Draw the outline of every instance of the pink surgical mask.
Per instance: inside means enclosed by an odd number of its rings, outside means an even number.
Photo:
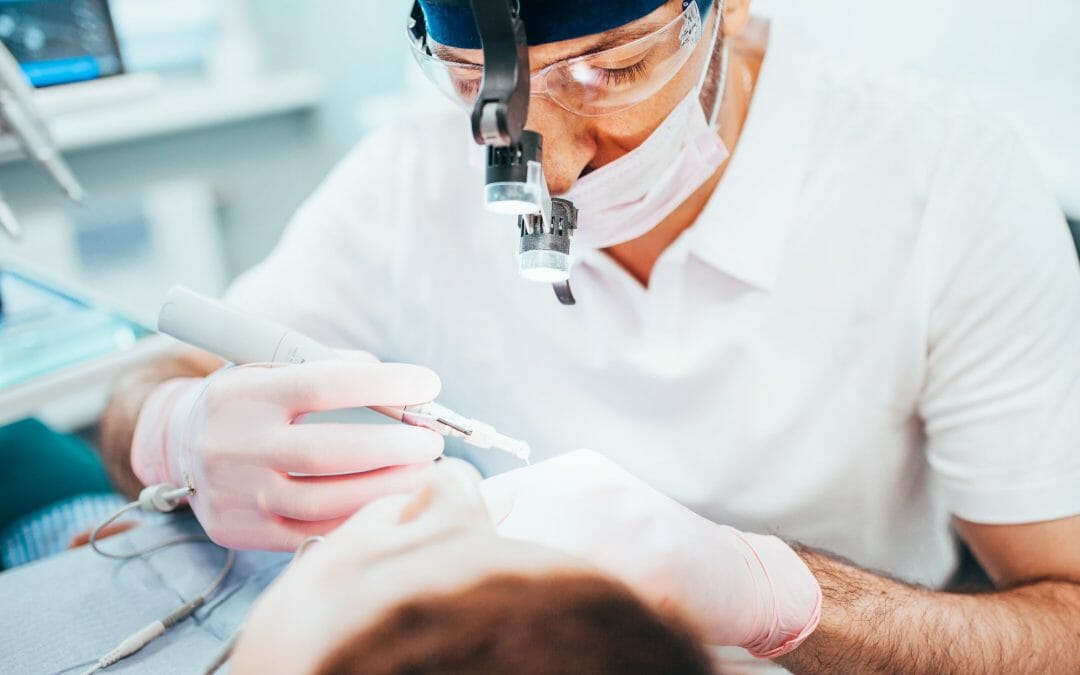
[[[700,92],[705,78],[703,74],[702,81],[640,146],[611,163],[581,178],[562,197],[571,201],[579,210],[579,223],[573,239],[578,245],[593,249],[607,248],[639,237],[658,225],[707,181],[731,154],[708,119],[700,103]],[[725,44],[718,92],[711,117],[715,119],[722,102],[727,70],[727,48]],[[713,53],[719,31],[717,26],[709,54]]]

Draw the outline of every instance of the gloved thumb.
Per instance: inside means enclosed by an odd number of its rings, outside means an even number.
[[[503,523],[510,515],[513,510],[516,500],[517,492],[516,488],[517,482],[512,475],[524,469],[514,471],[487,479],[480,486],[480,493],[492,522],[496,527]]]
[[[454,458],[444,457],[429,469],[426,482],[411,498],[401,511],[399,522],[403,524],[418,518],[421,514],[434,510],[442,517],[453,517],[456,512],[463,510],[471,512],[482,510],[484,506],[478,490],[481,478],[478,470],[466,461]]]

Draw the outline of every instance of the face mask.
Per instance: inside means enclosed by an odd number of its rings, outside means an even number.
[[[605,248],[632,240],[653,229],[706,182],[729,156],[729,152],[713,126],[706,119],[699,99],[703,80],[641,145],[617,160],[579,179],[563,197],[573,202],[579,210],[579,222],[574,237],[576,243],[587,248]],[[726,77],[727,56],[725,51],[714,115],[721,105]],[[713,53],[719,31],[717,26],[709,53]]]

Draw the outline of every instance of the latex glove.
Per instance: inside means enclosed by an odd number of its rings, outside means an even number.
[[[777,537],[743,533],[703,518],[640,481],[603,456],[584,449],[488,479],[481,487],[491,512],[502,519],[498,526],[499,534],[547,545],[583,558],[629,585],[657,608],[675,608],[697,628],[708,644],[742,646],[760,658],[772,658],[793,650],[816,628],[821,608],[821,591],[813,575],[794,551]]]
[[[399,424],[294,424],[306,413],[375,405],[400,406],[430,402],[437,396],[441,385],[434,372],[418,366],[361,361],[354,355],[351,360],[314,362],[276,367],[250,366],[223,369],[207,378],[182,378],[166,382],[151,392],[140,413],[132,443],[131,462],[136,476],[146,485],[164,483],[196,489],[189,502],[206,533],[219,545],[243,549],[294,550],[305,537],[327,533],[368,502],[386,495],[410,492],[422,484],[423,473],[442,452],[443,438],[431,430]]]
[[[403,603],[423,597],[460,591],[486,578],[492,572],[485,567],[492,559],[482,548],[484,542],[505,542],[496,536],[478,491],[479,475],[470,465],[446,458],[429,469],[425,485],[410,495],[392,495],[365,506],[320,542],[311,542],[258,598],[248,615],[228,667],[233,675],[280,673],[312,673],[340,647],[375,625],[384,615]]]

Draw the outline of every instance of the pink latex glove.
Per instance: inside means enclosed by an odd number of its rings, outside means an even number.
[[[132,443],[131,460],[135,475],[146,485],[164,483],[196,489],[188,502],[208,535],[220,545],[242,549],[293,550],[308,536],[327,533],[364,505],[385,495],[411,492],[423,484],[423,473],[443,451],[443,437],[429,430],[400,424],[295,424],[306,413],[375,405],[400,406],[430,402],[440,391],[439,379],[432,371],[413,365],[377,363],[370,357],[343,355],[343,361],[323,361],[276,367],[250,366],[224,369],[206,378],[180,378],[163,383],[149,396],[140,413]]]
[[[759,658],[773,658],[793,650],[816,629],[821,607],[821,592],[817,581],[797,554],[777,537],[745,533],[706,520],[642,482],[594,451],[582,450],[487,479],[481,487],[491,512],[502,519],[497,528],[502,535],[543,544],[583,558],[629,585],[657,608],[676,608],[695,626],[708,644],[742,646]]]

